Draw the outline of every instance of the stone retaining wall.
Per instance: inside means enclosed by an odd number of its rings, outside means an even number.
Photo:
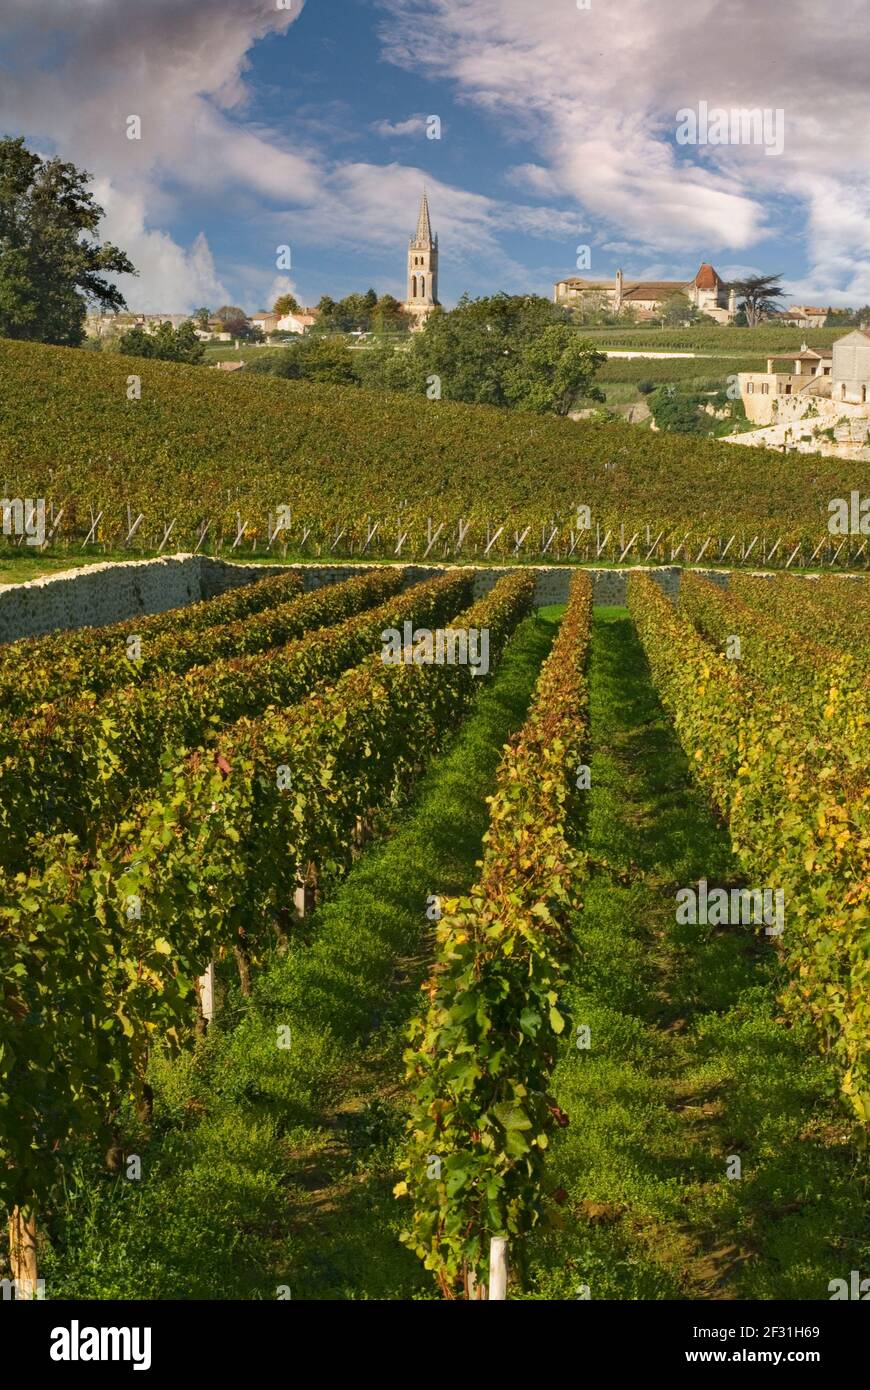
[[[157,613],[215,595],[268,574],[299,569],[307,592],[374,567],[363,563],[276,565],[235,563],[204,556],[182,554],[158,559],[94,564],[17,585],[0,585],[0,643],[57,630],[107,624],[137,615]],[[652,567],[589,568],[596,605],[624,605],[629,574],[642,571],[650,574],[669,596],[677,596],[681,566],[656,566]],[[564,602],[576,567],[537,566],[536,602],[540,605]],[[478,567],[474,595],[481,596],[514,567]],[[407,568],[409,585],[434,576],[450,566],[410,564]],[[696,570],[721,586],[728,586],[728,570]],[[865,580],[862,575],[838,575],[844,582]],[[771,579],[773,573],[759,571]]]

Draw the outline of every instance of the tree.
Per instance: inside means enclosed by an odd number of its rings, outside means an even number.
[[[299,339],[282,352],[278,360],[271,365],[273,374],[292,380],[308,380],[336,385],[359,385],[354,362],[355,354],[350,351],[342,340],[307,336]]]
[[[208,331],[211,314],[208,308],[202,307],[193,312],[192,319],[196,326],[202,331]]]
[[[437,376],[443,397],[454,400],[503,406],[513,404],[518,380],[509,375],[528,344],[553,325],[566,325],[570,319],[565,309],[539,296],[510,296],[501,292],[493,296],[474,300],[464,295],[454,310],[434,313],[428,318],[424,330],[415,336],[411,356],[417,390],[426,390],[431,379]]]
[[[669,326],[678,326],[686,322],[693,322],[698,315],[688,296],[681,292],[676,292],[664,301],[659,311],[659,318],[662,323]]]
[[[319,333],[330,332],[369,331],[374,327],[381,331],[379,325],[384,319],[391,320],[388,326],[409,327],[408,321],[402,313],[400,304],[392,296],[386,295],[379,300],[375,290],[371,288],[364,293],[351,293],[338,302],[327,296],[323,296],[318,305],[319,314],[316,327]]]
[[[120,336],[119,349],[121,354],[194,364],[203,360],[205,348],[197,337],[192,323],[186,322],[174,330],[171,323],[167,321],[159,325],[154,333],[147,333],[139,326]]]
[[[249,322],[244,310],[237,306],[225,305],[216,310],[214,316],[221,325],[222,331],[230,333],[235,337],[246,337],[249,329]]]
[[[286,293],[277,298],[273,306],[273,312],[283,317],[288,314],[294,314],[298,312],[300,308],[299,303],[292,294]]]
[[[731,286],[741,298],[740,308],[745,314],[747,326],[755,327],[765,314],[776,308],[784,293],[778,283],[782,278],[781,274],[764,276],[751,276],[742,281],[737,281]]]
[[[701,396],[699,392],[680,391],[672,385],[663,385],[648,397],[649,406],[655,422],[659,430],[682,433],[707,433],[709,428],[709,420],[700,412]]]
[[[407,332],[410,327],[410,316],[404,311],[400,302],[391,295],[385,294],[378,299],[371,316],[371,327],[376,333],[397,332]]]
[[[590,343],[582,341],[570,326],[563,324],[551,324],[524,346],[506,374],[505,388],[507,397],[517,408],[562,416],[567,414],[581,395],[600,402],[606,399],[604,393],[593,384],[596,370],[607,361],[606,354],[596,351]]]
[[[316,327],[327,330],[333,327],[332,319],[336,308],[336,303],[332,297],[324,294],[319,301],[317,306],[318,312],[318,318]]]
[[[137,274],[126,254],[109,243],[100,243],[94,238],[104,213],[87,190],[90,175],[57,158],[45,161],[27,149],[22,138],[0,139],[0,336],[74,346],[82,343],[88,303],[116,312],[127,304],[121,292],[105,278],[105,274]]]

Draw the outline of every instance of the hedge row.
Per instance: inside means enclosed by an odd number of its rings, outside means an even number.
[[[572,846],[571,828],[578,768],[586,737],[588,704],[585,673],[593,599],[587,574],[575,576],[561,630],[542,669],[527,722],[506,749],[498,774],[479,881],[468,898],[448,901],[436,930],[437,958],[429,986],[429,1010],[412,1024],[406,1059],[413,1100],[402,1180],[395,1195],[411,1195],[415,1213],[403,1239],[435,1274],[444,1296],[469,1295],[486,1277],[490,1236],[521,1237],[540,1220],[546,1199],[541,1176],[553,1124],[564,1120],[547,1091],[558,1039],[566,1025],[558,1006],[567,942],[565,928],[568,910],[577,906],[584,859]]]
[[[734,662],[712,649],[648,576],[631,576],[628,604],[648,657],[654,680],[694,771],[728,825],[734,849],[752,886],[784,890],[785,930],[779,941],[789,978],[783,1001],[787,1012],[811,1017],[838,1071],[843,1091],[860,1120],[870,1121],[870,797],[866,701],[852,701],[839,685],[836,669],[789,698],[774,681],[749,681]]]

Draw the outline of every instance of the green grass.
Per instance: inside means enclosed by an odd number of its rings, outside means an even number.
[[[674,892],[703,876],[721,885],[741,882],[725,835],[690,777],[684,756],[652,687],[641,647],[624,609],[596,609],[591,678],[592,777],[586,834],[596,867],[575,925],[576,956],[567,1000],[574,1024],[591,1028],[591,1049],[580,1050],[569,1041],[555,1074],[555,1096],[571,1120],[552,1147],[551,1182],[568,1193],[564,1207],[553,1207],[560,1225],[531,1241],[527,1298],[574,1298],[588,1284],[593,1299],[827,1299],[829,1280],[870,1263],[866,1173],[835,1097],[835,1080],[807,1034],[786,1029],[776,1004],[778,969],[772,945],[749,927],[677,926]],[[742,1179],[725,1176],[729,1155],[742,1159]]]
[[[253,344],[242,342],[237,351],[234,342],[229,344],[205,345],[203,364],[209,367],[220,361],[232,361],[239,360],[248,363],[255,360],[266,360],[279,356],[286,345]]]
[[[431,1297],[429,1277],[397,1238],[404,1212],[392,1196],[394,1155],[405,1117],[400,1089],[402,1036],[428,968],[426,905],[428,894],[455,895],[471,885],[488,817],[487,799],[506,737],[522,722],[540,666],[554,635],[556,610],[543,610],[538,620],[525,621],[462,728],[422,780],[394,833],[365,852],[335,894],[300,931],[308,939],[262,967],[249,1005],[227,987],[219,1023],[207,1039],[177,1061],[154,1063],[155,1123],[151,1138],[131,1132],[126,1143],[143,1157],[141,1183],[111,1178],[84,1157],[54,1223],[54,1245],[41,1262],[51,1298],[275,1298],[278,1286],[288,1285],[295,1300]],[[277,1027],[291,1027],[291,1049],[276,1048]]]

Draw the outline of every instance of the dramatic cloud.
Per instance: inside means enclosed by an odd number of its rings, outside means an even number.
[[[634,239],[640,245],[668,251],[743,251],[780,230],[784,216],[796,209],[804,219],[809,269],[806,286],[841,288],[840,299],[866,294],[870,213],[867,170],[870,153],[870,97],[865,58],[870,31],[870,9],[864,0],[764,0],[697,0],[691,5],[666,5],[643,0],[621,0],[581,10],[564,0],[381,0],[386,16],[380,29],[385,56],[399,66],[454,84],[460,96],[486,112],[507,138],[516,132],[532,139],[541,157],[513,170],[515,185],[552,199],[574,196],[604,241]],[[675,145],[676,113],[705,101],[711,107],[783,110],[786,141],[782,155],[769,157],[760,146]]]
[[[270,32],[284,32],[302,10],[299,0],[287,11],[267,0],[148,0],[147,5],[110,0],[39,0],[5,0],[0,15],[0,130],[25,133],[42,151],[45,145],[100,175],[95,191],[107,214],[102,234],[125,248],[141,275],[135,282],[121,276],[121,287],[138,309],[190,308],[227,297],[203,235],[184,248],[159,227],[175,212],[180,196],[214,208],[231,196],[242,217],[248,200],[316,197],[320,180],[316,160],[284,149],[269,133],[246,128],[237,118],[244,111],[246,54],[254,42]],[[141,139],[127,139],[129,117],[141,121]]]
[[[57,152],[98,174],[97,194],[107,213],[103,234],[125,248],[142,275],[124,288],[135,307],[171,310],[229,298],[259,308],[276,275],[276,246],[293,246],[293,274],[304,288],[320,247],[347,248],[347,275],[371,253],[389,249],[395,264],[394,294],[403,292],[400,228],[410,234],[421,185],[427,183],[438,229],[461,283],[536,288],[572,267],[577,242],[593,245],[593,271],[609,271],[620,261],[629,273],[691,274],[703,256],[755,269],[776,269],[777,246],[800,247],[807,270],[787,288],[803,301],[870,302],[870,92],[865,73],[870,7],[860,0],[699,0],[686,6],[639,0],[595,0],[588,11],[560,0],[379,0],[382,56],[407,74],[441,82],[452,99],[450,140],[462,141],[462,107],[481,113],[501,156],[487,172],[487,196],[450,183],[445,171],[469,166],[433,160],[440,177],[424,173],[426,116],[407,107],[357,116],[345,93],[326,82],[304,89],[298,112],[276,128],[254,119],[249,64],[256,43],[280,35],[292,47],[303,0],[281,7],[273,0],[4,0],[0,9],[0,133],[22,133],[42,153]],[[783,153],[771,158],[760,146],[676,144],[677,111],[715,106],[783,110],[785,139]],[[552,243],[534,272],[517,262],[511,234]],[[406,163],[377,161],[382,140],[421,150]],[[129,117],[141,118],[142,139],[127,139]],[[500,173],[514,198],[493,196]],[[326,0],[309,0],[311,20]]]

